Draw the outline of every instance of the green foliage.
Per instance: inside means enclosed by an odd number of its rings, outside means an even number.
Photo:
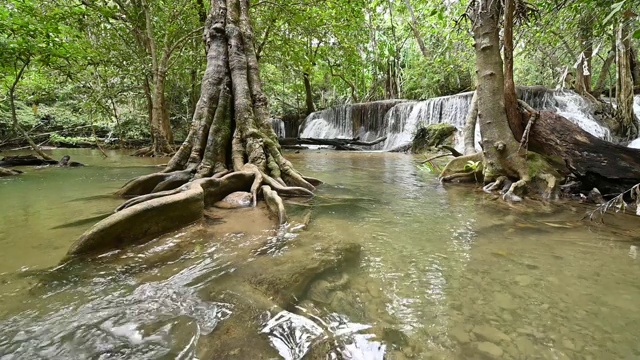
[[[465,165],[464,167],[464,171],[467,172],[473,172],[477,171],[481,163],[480,161],[473,161],[469,160]]]

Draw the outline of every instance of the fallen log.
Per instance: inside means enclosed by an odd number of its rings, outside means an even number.
[[[33,155],[20,155],[16,156],[8,156],[3,158],[0,162],[0,167],[28,166],[33,166],[54,165],[58,164],[58,161],[52,160],[42,159],[37,157]]]
[[[386,140],[388,138],[385,136],[369,142],[362,141],[358,138],[348,139],[329,139],[307,138],[287,138],[279,139],[280,145],[284,146],[307,145],[316,145],[333,146],[340,150],[362,150],[354,146],[373,146]]]
[[[640,149],[634,149],[612,143],[598,138],[585,131],[567,119],[553,112],[542,111],[532,127],[529,136],[529,149],[557,160],[561,160],[565,163],[567,170],[575,176],[582,184],[583,190],[590,190],[597,187],[604,196],[625,192],[640,181]]]

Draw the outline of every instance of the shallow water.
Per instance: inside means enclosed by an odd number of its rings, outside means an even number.
[[[629,359],[639,357],[640,312],[635,311],[640,294],[640,264],[635,250],[640,238],[636,230],[640,219],[630,215],[605,216],[605,223],[580,221],[588,208],[575,203],[547,205],[533,202],[510,206],[470,187],[440,185],[433,175],[418,171],[411,155],[314,151],[287,155],[301,171],[326,181],[313,201],[287,204],[294,226],[311,209],[311,219],[306,232],[269,231],[246,219],[258,218],[249,210],[215,230],[220,220],[213,215],[207,226],[195,225],[140,247],[84,264],[75,264],[52,270],[73,240],[94,222],[77,221],[107,214],[120,200],[99,196],[111,193],[128,178],[153,171],[147,166],[160,160],[140,159],[115,154],[103,161],[96,152],[74,150],[71,158],[92,165],[82,169],[25,169],[25,175],[0,182],[0,247],[0,359],[27,358],[205,358],[201,354],[225,354],[213,358],[249,358],[244,347],[255,349],[252,358],[305,358],[398,359],[469,359],[490,357],[512,359]],[[234,333],[223,326],[250,313],[232,298],[211,295],[228,291],[243,297],[242,289],[227,278],[258,261],[254,252],[243,251],[266,242],[264,253],[276,259],[305,244],[357,242],[363,248],[358,262],[316,278],[296,307],[273,312],[258,324],[239,321]],[[308,262],[316,256],[311,246],[295,261]],[[257,345],[260,340],[268,344],[271,353]]]

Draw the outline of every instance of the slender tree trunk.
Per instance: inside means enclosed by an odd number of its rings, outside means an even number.
[[[305,72],[303,72],[303,81],[305,89],[306,116],[307,115],[308,115],[314,112],[315,112],[315,108],[313,100],[313,97],[309,73]]]
[[[640,85],[640,64],[638,58],[638,53],[636,48],[632,47],[630,47],[630,65],[633,82],[634,89],[637,89]]]
[[[152,104],[151,125],[151,129],[153,140],[152,150],[154,155],[167,155],[173,152],[172,146],[173,138],[168,118],[165,95],[165,88],[166,80],[165,75],[160,72],[154,74],[154,85],[152,91]]]
[[[15,132],[18,132],[23,135],[31,147],[33,151],[40,155],[43,159],[48,160],[53,160],[52,158],[42,151],[42,149],[36,144],[25,130],[20,126],[18,122],[15,101],[15,91],[26,70],[30,63],[30,59],[25,61],[24,61],[22,66],[18,72],[12,84],[9,89],[9,96],[13,127]]]
[[[486,181],[494,180],[500,176],[513,176],[525,180],[530,179],[524,157],[518,153],[519,144],[515,139],[509,124],[505,107],[505,98],[503,64],[500,54],[499,28],[500,16],[500,1],[480,0],[475,3],[471,16],[474,20],[473,31],[475,43],[476,61],[476,70],[478,81],[477,91],[478,101],[478,116],[482,138],[483,158],[483,170]]]
[[[477,120],[478,112],[478,99],[477,92],[474,92],[472,99],[471,104],[466,120],[464,131],[464,143],[465,147],[464,154],[469,155],[473,154],[477,152],[475,148],[475,132]]]
[[[616,45],[617,75],[616,93],[617,107],[617,117],[620,128],[619,135],[626,139],[630,140],[635,139],[638,135],[638,124],[635,117],[633,109],[633,82],[631,70],[630,51],[630,38],[627,24],[623,22],[618,26]]]
[[[504,57],[505,61],[504,68],[504,75],[505,79],[504,86],[504,90],[505,98],[504,103],[510,128],[516,140],[519,141],[522,137],[524,130],[522,123],[522,116],[518,108],[517,101],[517,95],[513,76],[513,52],[514,48],[513,39],[513,20],[515,8],[515,0],[505,0],[504,19]]]
[[[426,58],[428,57],[428,52],[423,39],[418,29],[418,22],[415,15],[414,10],[411,4],[410,0],[404,0],[411,17],[411,28],[417,43],[421,51],[422,55]]]
[[[611,66],[615,60],[616,56],[615,45],[614,48],[610,50],[602,66],[600,73],[598,77],[594,88],[593,89],[592,93],[595,98],[599,98],[604,91],[606,81],[609,75]]]
[[[592,41],[593,33],[592,22],[591,24],[592,19],[589,12],[585,12],[580,18],[579,29],[579,40],[581,47],[580,60],[578,64],[576,74],[577,72],[575,88],[578,93],[584,96],[591,92],[591,65],[593,50]]]

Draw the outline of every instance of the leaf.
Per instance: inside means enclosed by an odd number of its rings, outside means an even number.
[[[637,29],[633,34],[633,38],[638,39],[640,39],[640,29]]]
[[[618,3],[616,3],[611,6],[612,10],[610,14],[603,20],[603,24],[605,24],[619,12],[624,4],[625,0],[622,1]]]

